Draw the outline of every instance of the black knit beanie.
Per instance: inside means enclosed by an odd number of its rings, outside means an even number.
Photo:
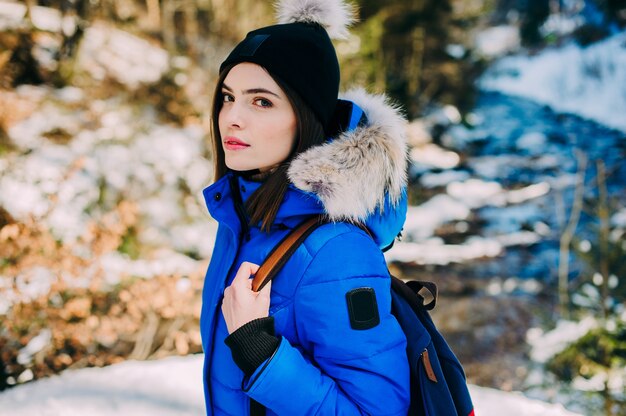
[[[339,65],[335,50],[326,27],[337,37],[345,36],[346,28],[352,21],[350,7],[339,0],[283,0],[278,5],[279,20],[283,23],[257,29],[248,33],[245,39],[239,43],[220,66],[220,73],[226,66],[246,62],[250,62],[262,66],[271,74],[276,76],[296,91],[317,116],[324,127],[328,125],[334,111],[338,96],[340,77]],[[333,30],[333,26],[339,26],[338,31]]]

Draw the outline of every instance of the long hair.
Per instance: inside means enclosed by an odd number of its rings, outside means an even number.
[[[261,223],[261,230],[268,232],[274,221],[289,185],[289,180],[287,174],[289,164],[295,156],[313,146],[322,143],[325,139],[324,128],[308,105],[301,98],[298,93],[276,76],[267,72],[285,93],[295,113],[297,124],[296,136],[293,148],[289,156],[272,172],[258,189],[250,196],[245,206],[251,224]],[[218,180],[225,175],[229,170],[225,163],[225,158],[219,126],[219,113],[223,104],[222,85],[227,75],[234,65],[230,65],[224,68],[219,76],[214,94],[213,101],[211,132],[214,160],[214,180]]]

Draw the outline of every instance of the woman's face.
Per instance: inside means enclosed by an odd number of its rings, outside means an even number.
[[[224,80],[221,90],[223,100],[218,119],[219,129],[225,156],[225,163],[228,168],[237,171],[257,170],[265,171],[284,161],[290,154],[294,144],[297,127],[297,120],[293,109],[286,94],[263,68],[253,63],[240,63],[232,68]]]

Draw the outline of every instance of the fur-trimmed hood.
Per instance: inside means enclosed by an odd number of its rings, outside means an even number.
[[[368,120],[367,124],[346,132],[322,145],[316,146],[300,154],[292,161],[288,172],[289,178],[298,189],[315,194],[324,205],[325,212],[331,220],[363,221],[376,212],[395,207],[403,197],[407,180],[407,149],[405,127],[405,120],[398,108],[390,104],[384,95],[370,95],[361,88],[344,93],[341,98],[352,102],[362,109]]]

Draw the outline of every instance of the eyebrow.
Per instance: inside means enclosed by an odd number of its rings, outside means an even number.
[[[264,93],[272,95],[280,99],[282,99],[279,95],[269,90],[262,88],[255,88],[251,89],[243,90],[243,94],[255,94]],[[222,88],[230,92],[233,92],[233,89],[226,85],[227,84],[222,84]]]

